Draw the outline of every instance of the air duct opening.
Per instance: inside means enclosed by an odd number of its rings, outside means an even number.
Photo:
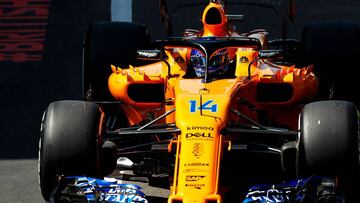
[[[206,24],[213,25],[221,24],[222,23],[222,19],[221,14],[219,10],[213,7],[211,8],[210,8],[206,14],[205,21]]]

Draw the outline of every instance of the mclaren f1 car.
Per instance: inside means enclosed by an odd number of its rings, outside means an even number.
[[[171,191],[167,203],[273,202],[357,202],[357,187],[353,187],[359,179],[359,115],[356,95],[344,95],[344,85],[348,78],[338,69],[336,59],[345,53],[349,57],[356,52],[351,43],[344,45],[335,37],[338,30],[350,37],[359,25],[351,22],[318,22],[307,25],[304,29],[302,41],[283,38],[274,40],[268,40],[266,29],[258,29],[245,33],[237,32],[231,23],[242,19],[242,15],[229,15],[225,13],[225,4],[219,0],[210,0],[202,12],[202,28],[198,30],[186,29],[182,37],[170,37],[164,40],[151,40],[147,28],[142,24],[122,22],[100,22],[92,24],[87,31],[84,43],[83,87],[84,101],[57,101],[50,104],[45,111],[42,121],[39,148],[39,178],[41,193],[46,201],[67,193],[67,198],[83,197],[80,202],[122,202],[126,195],[134,195],[125,202],[145,202],[143,193],[136,186],[107,182],[101,178],[110,174],[117,165],[131,170],[134,175],[147,177],[150,185],[166,187]],[[170,30],[171,16],[167,13],[165,1],[161,1],[164,21]],[[350,67],[350,60],[344,59],[340,65]]]

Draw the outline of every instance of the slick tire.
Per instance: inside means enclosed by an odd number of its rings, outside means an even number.
[[[40,190],[45,200],[49,200],[59,175],[84,175],[97,177],[101,174],[100,167],[100,150],[101,143],[100,134],[102,123],[102,114],[98,106],[94,103],[79,101],[58,101],[50,104],[44,113],[41,125],[39,147],[39,166],[38,164]]]
[[[131,65],[135,66],[144,65],[136,59],[136,51],[139,49],[145,49],[150,47],[151,41],[147,28],[141,24],[125,22],[97,22],[90,25],[87,30],[84,38],[83,55],[83,94],[84,100],[91,101],[111,101],[112,98],[108,89],[108,78],[111,73],[110,64],[114,65],[118,67],[125,68]]]
[[[352,101],[359,109],[360,99],[359,95],[352,91],[351,87],[358,85],[358,74],[356,74],[356,70],[358,67],[358,58],[360,54],[359,45],[360,47],[360,22],[355,21],[336,20],[338,21],[316,21],[308,23],[304,28],[302,34],[302,39],[307,60],[310,64],[314,64],[314,72],[319,80],[319,89],[318,94],[319,100],[326,100],[331,99]]]
[[[299,121],[300,127],[300,133],[298,161],[304,160],[306,168],[311,174],[342,177],[358,177],[360,168],[359,151],[359,124],[358,111],[353,103],[345,101],[331,100],[315,102],[305,105],[300,115]]]

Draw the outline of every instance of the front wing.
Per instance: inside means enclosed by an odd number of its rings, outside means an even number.
[[[82,176],[70,176],[61,178],[57,187],[54,191],[52,198],[53,201],[57,203],[96,203],[149,203],[143,192],[143,188],[135,184],[123,184],[120,180],[113,178],[98,179]],[[289,181],[278,184],[267,184],[257,185],[250,187],[245,199],[241,203],[267,203],[276,202],[280,203],[297,202],[306,202],[310,203],[323,202],[318,200],[325,199],[336,199],[331,182],[332,179],[316,176],[311,176],[313,177]],[[321,187],[325,185],[327,187]]]
[[[112,178],[99,179],[82,176],[71,176],[67,177],[62,177],[54,191],[52,198],[53,202],[58,203],[101,203],[148,203],[143,192],[143,188],[135,184],[123,184],[120,180]]]

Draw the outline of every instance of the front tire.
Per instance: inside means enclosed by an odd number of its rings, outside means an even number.
[[[360,169],[359,152],[359,130],[357,110],[353,103],[344,101],[330,100],[332,101],[323,101],[307,104],[303,109],[300,115],[300,145],[302,145],[304,149],[304,157],[309,168],[312,172],[322,175],[357,175]]]
[[[359,113],[354,104],[346,101],[330,100],[311,103],[306,105],[301,112],[299,121],[300,125],[300,138],[298,148],[298,170],[300,175],[309,175],[313,174],[322,176],[337,177],[338,187],[337,193],[345,196],[346,202],[360,202],[359,195],[360,190],[357,186],[360,179],[359,140]]]
[[[39,146],[39,182],[41,193],[45,200],[49,200],[59,175],[78,175],[99,176],[101,172],[100,169],[100,154],[101,138],[102,114],[98,105],[89,102],[77,101],[58,101],[50,104],[44,114],[41,126]]]

